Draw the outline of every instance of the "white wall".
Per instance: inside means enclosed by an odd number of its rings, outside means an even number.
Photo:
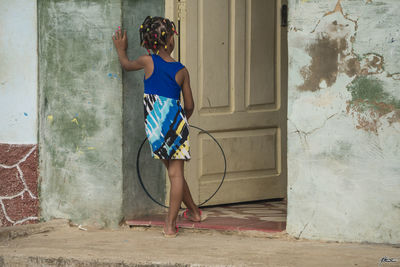
[[[287,233],[303,238],[344,241],[388,243],[400,243],[400,59],[400,16],[400,0],[377,1],[361,0],[346,1],[330,0],[289,0],[289,32],[288,36],[289,54],[288,140],[288,206]]]
[[[0,0],[0,143],[17,144],[37,144],[37,90],[38,82],[37,77],[38,73],[37,42],[37,10],[36,1],[30,0]]]

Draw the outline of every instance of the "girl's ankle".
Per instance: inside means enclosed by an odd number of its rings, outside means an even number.
[[[200,211],[198,207],[197,207],[193,210],[194,209],[189,209],[190,213],[198,215],[199,213],[200,215]]]
[[[193,208],[187,208],[191,211],[197,211],[200,209],[196,206]]]
[[[166,220],[165,219],[164,223],[167,228],[168,226],[174,228],[176,224],[176,220],[175,222],[171,222],[171,223]]]

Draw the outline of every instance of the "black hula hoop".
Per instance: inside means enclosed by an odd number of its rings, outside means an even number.
[[[204,132],[207,134],[216,142],[220,149],[222,153],[224,160],[224,173],[221,182],[216,190],[207,200],[197,206],[200,207],[211,199],[217,192],[223,183],[226,173],[226,159],[225,154],[221,146],[217,140],[207,131],[196,126],[190,125],[188,126],[196,128],[200,130],[200,132]],[[150,197],[149,198],[159,205],[166,208],[170,208],[167,206],[159,202],[151,196],[151,195],[147,190],[143,183],[140,173],[139,167],[139,163],[141,150],[144,144],[147,139],[147,136],[142,143],[138,151],[137,156],[136,165],[137,169],[137,173],[139,181],[146,194]],[[179,209],[184,209],[182,208],[181,208]]]

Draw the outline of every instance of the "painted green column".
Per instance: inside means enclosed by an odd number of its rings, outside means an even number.
[[[126,72],[122,70],[112,40],[112,34],[121,25],[128,30],[128,55],[131,60],[146,52],[139,44],[138,27],[147,15],[164,15],[164,1],[159,0],[149,1],[108,0],[104,1],[84,0],[63,1],[47,0],[39,0],[38,4],[39,66],[39,153],[40,219],[47,220],[54,218],[66,218],[77,224],[111,228],[115,228],[126,219],[163,210],[146,196],[138,181],[136,173],[136,157],[139,146],[145,137],[143,105],[143,71],[135,72]],[[165,197],[165,169],[160,161],[151,158],[148,142],[143,149],[141,165],[142,173],[145,183],[156,199],[164,203]]]
[[[78,224],[87,224],[108,227],[116,227],[123,218],[122,205],[123,176],[122,171],[122,87],[121,69],[111,37],[113,32],[121,22],[121,0],[92,1],[88,0],[63,1],[41,0],[38,2],[39,34],[39,116],[40,194],[41,218],[45,220],[53,218],[67,218]]]

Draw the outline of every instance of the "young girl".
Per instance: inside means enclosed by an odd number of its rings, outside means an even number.
[[[127,45],[126,29],[122,34],[120,27],[112,37],[115,46],[123,69],[127,71],[134,71],[144,69],[144,113],[146,134],[150,145],[152,157],[156,159],[161,159],[167,169],[171,185],[170,192],[170,204],[163,231],[165,237],[175,237],[178,232],[176,221],[182,200],[187,208],[183,214],[185,218],[196,222],[203,221],[206,217],[193,201],[191,194],[184,176],[184,161],[191,160],[189,145],[189,127],[188,120],[194,111],[194,101],[192,95],[188,71],[185,66],[173,59],[171,55],[175,45],[173,34],[177,34],[174,23],[167,18],[147,16],[139,30],[141,45],[147,49],[149,55],[141,56],[131,62],[126,55]],[[180,102],[180,93],[182,89],[184,100],[184,109]]]

